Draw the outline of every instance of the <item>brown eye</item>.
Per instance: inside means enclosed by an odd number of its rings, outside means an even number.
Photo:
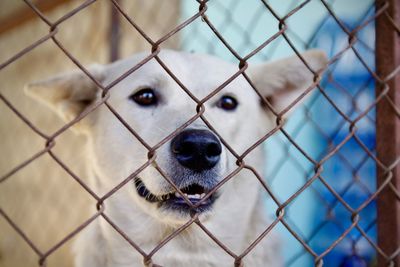
[[[150,88],[146,88],[141,90],[130,96],[130,99],[142,106],[149,106],[156,105],[158,101],[157,97],[154,91]]]
[[[231,111],[237,108],[238,104],[237,100],[234,98],[230,96],[223,96],[221,98],[217,104],[218,107],[227,111]]]

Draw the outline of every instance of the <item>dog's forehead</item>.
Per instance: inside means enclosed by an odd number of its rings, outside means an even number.
[[[152,82],[163,85],[171,85],[174,87],[179,87],[178,83],[171,76],[168,72],[169,71],[187,88],[198,97],[203,97],[205,96],[232,77],[238,71],[238,67],[233,64],[209,55],[184,52],[179,52],[171,50],[162,50],[158,56],[160,60],[165,66],[167,70],[154,58],[146,62],[124,80],[121,82],[124,84],[130,84],[147,85],[146,83]],[[109,76],[110,81],[122,75],[121,70],[126,71],[138,64],[145,58],[148,54],[142,53],[118,62],[109,66]],[[230,82],[226,90],[238,88],[242,88],[247,84],[242,76]]]

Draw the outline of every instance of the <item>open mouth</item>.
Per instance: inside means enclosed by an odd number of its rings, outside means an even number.
[[[180,189],[190,201],[193,206],[189,205],[185,199],[177,191],[162,195],[156,195],[150,192],[146,187],[140,178],[136,177],[134,181],[136,189],[139,195],[147,201],[151,203],[157,203],[161,208],[161,206],[168,209],[179,210],[177,211],[188,212],[193,211],[197,213],[200,213],[211,209],[212,206],[217,197],[217,193],[214,193],[208,198],[204,201],[200,202],[210,190],[208,190],[202,186],[198,184],[194,183],[190,185]]]

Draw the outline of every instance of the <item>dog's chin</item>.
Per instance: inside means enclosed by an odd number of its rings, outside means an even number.
[[[168,216],[170,219],[179,221],[188,219],[195,214],[202,215],[203,219],[212,210],[214,203],[218,197],[218,192],[213,193],[208,197],[205,196],[211,191],[203,186],[196,183],[190,184],[180,189],[187,199],[186,199],[179,193],[175,191],[160,195],[153,194],[145,185],[141,179],[137,177],[134,182],[135,182],[136,191],[140,198],[149,204],[155,206],[163,216]]]

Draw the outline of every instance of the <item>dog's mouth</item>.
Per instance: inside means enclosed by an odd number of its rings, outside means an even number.
[[[137,192],[139,196],[143,198],[147,201],[151,203],[156,203],[160,207],[168,209],[177,210],[183,212],[188,212],[193,211],[199,213],[210,210],[217,197],[217,193],[214,193],[204,201],[200,202],[210,191],[204,187],[198,184],[194,183],[180,189],[191,203],[191,206],[177,191],[161,195],[156,195],[150,192],[148,188],[144,184],[141,179],[137,177],[134,181]]]

